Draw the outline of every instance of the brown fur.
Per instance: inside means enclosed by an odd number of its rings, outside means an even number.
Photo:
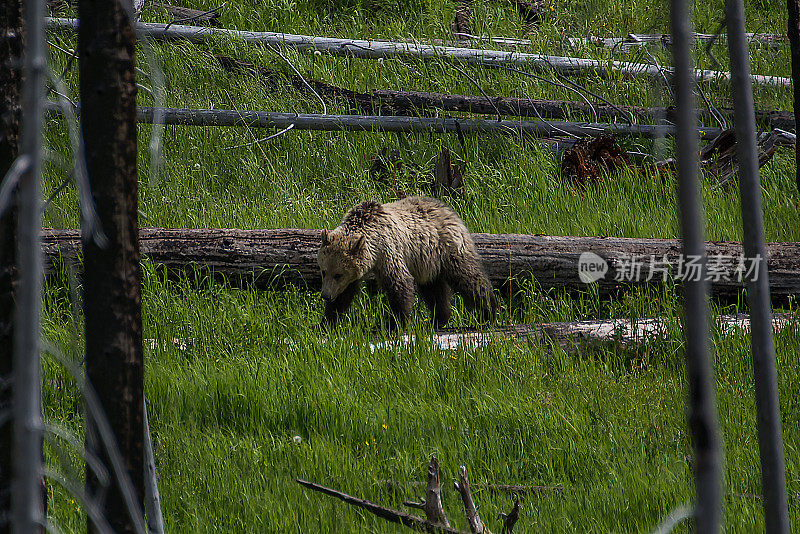
[[[422,299],[430,309],[437,327],[445,325],[450,317],[450,302],[452,290],[458,292],[468,305],[479,310],[483,320],[494,320],[497,304],[469,231],[456,213],[445,204],[437,200],[423,197],[410,197],[383,205],[373,201],[364,202],[349,211],[340,226],[330,231],[323,231],[323,241],[317,258],[322,274],[322,296],[325,301],[325,323],[334,323],[349,308],[364,276],[372,272],[387,296],[394,318],[393,325],[404,325],[410,316],[416,285]]]

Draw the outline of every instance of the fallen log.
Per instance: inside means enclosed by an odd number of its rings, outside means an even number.
[[[549,342],[571,354],[578,354],[595,349],[606,350],[616,348],[627,350],[636,350],[654,342],[666,340],[672,327],[681,328],[680,318],[674,317],[654,317],[650,318],[625,318],[522,324],[499,325],[489,330],[477,330],[469,328],[441,328],[429,335],[422,336],[424,342],[441,351],[464,349],[470,350],[482,347],[497,339],[507,339],[515,342],[534,343]],[[750,316],[745,314],[716,315],[711,321],[721,336],[747,335],[750,331]],[[173,338],[164,340],[149,338],[143,340],[144,346],[152,350],[166,351],[171,347],[181,352],[202,343],[198,338]],[[403,334],[396,338],[388,340],[373,339],[369,344],[370,351],[395,350],[412,347],[416,341],[414,334]],[[800,318],[789,313],[772,313],[772,326],[775,333],[791,327],[800,328]],[[293,339],[285,338],[284,343],[293,347],[299,346]],[[499,487],[503,491],[509,488]]]
[[[295,74],[289,75],[252,63],[236,59],[228,56],[215,54],[213,56],[226,71],[234,73],[243,72],[253,72],[262,76],[270,87],[274,87],[281,78],[287,79],[294,89],[306,94],[311,94],[310,87],[320,96],[329,100],[334,99],[340,99],[345,101],[351,106],[368,114],[381,115],[406,115],[406,113],[397,112],[393,107],[384,106],[369,94],[350,90],[307,77],[303,78]]]
[[[606,350],[616,348],[628,350],[635,350],[654,342],[666,340],[672,326],[680,327],[679,318],[655,317],[651,318],[628,318],[525,324],[500,325],[490,330],[477,330],[466,328],[446,328],[437,330],[432,336],[425,336],[425,342],[442,351],[480,348],[497,339],[508,339],[517,342],[534,343],[549,342],[571,354],[578,354],[595,349]],[[750,316],[742,314],[734,315],[719,315],[711,319],[722,337],[750,333]],[[404,334],[395,339],[369,342],[371,352],[382,350],[395,350],[409,347],[415,343],[414,335]],[[797,317],[787,313],[777,313],[772,315],[772,325],[775,332],[794,326],[800,326]]]
[[[700,159],[703,169],[716,177],[718,186],[724,187],[733,182],[738,170],[738,158],[735,132],[731,129],[723,132],[720,136],[709,143],[701,150]],[[757,137],[758,166],[760,167],[770,160],[779,147],[792,147],[795,142],[794,136],[786,135],[782,130],[774,130],[770,132],[762,132]]]
[[[608,38],[593,36],[581,38],[567,37],[566,40],[572,48],[577,48],[588,46],[598,46],[611,49],[617,52],[627,52],[636,47],[651,44],[661,44],[667,46],[672,46],[672,38],[670,34],[630,34],[624,37],[612,37]],[[759,48],[778,49],[786,40],[786,36],[782,34],[764,33],[746,33],[745,38],[749,44]],[[716,35],[695,33],[694,39],[704,45],[715,43],[723,46],[727,46],[727,37],[724,33]]]
[[[587,273],[596,275],[598,289],[601,294],[615,293],[621,289],[649,284],[661,284],[670,277],[690,274],[691,260],[682,260],[680,240],[601,237],[542,236],[515,234],[478,234],[473,235],[488,275],[494,286],[503,286],[507,281],[533,278],[544,289],[586,290],[589,286],[581,280]],[[320,279],[316,256],[321,240],[321,231],[310,229],[284,229],[262,230],[141,228],[140,233],[141,253],[156,265],[165,267],[172,271],[192,271],[196,268],[227,277],[233,283],[252,283],[260,287],[290,283],[318,287]],[[705,247],[709,256],[708,273],[713,294],[723,298],[736,298],[744,286],[739,277],[743,266],[763,273],[763,262],[741,263],[742,248],[739,242],[708,242]],[[800,242],[767,243],[767,263],[771,293],[774,301],[800,296]],[[42,245],[48,272],[54,272],[61,256],[72,260],[79,255],[81,247],[79,230],[43,230]]]
[[[385,115],[418,116],[421,110],[436,109],[452,112],[463,112],[480,114],[533,117],[568,120],[577,115],[591,117],[596,112],[598,119],[606,121],[631,120],[637,123],[648,123],[663,119],[674,122],[674,107],[657,108],[601,103],[588,104],[580,101],[548,100],[499,96],[487,98],[483,96],[461,95],[411,91],[379,90],[363,93],[343,88],[310,78],[304,80],[323,98],[343,100],[354,108],[370,114]],[[255,72],[273,85],[284,75],[294,89],[304,93],[310,93],[302,78],[296,75],[287,75],[260,65],[221,55],[213,55],[223,68],[231,72]],[[790,112],[756,110],[756,119],[761,128],[772,129],[777,128],[789,131],[795,130],[795,115]],[[733,121],[733,110],[728,108],[719,109],[721,116]],[[714,120],[711,114],[705,110],[698,110],[702,121]]]
[[[139,106],[137,110],[137,123],[153,123],[156,110],[160,111],[160,117],[165,125],[199,126],[241,126],[283,129],[291,126],[297,130],[370,132],[374,131],[397,132],[446,133],[472,134],[476,133],[501,132],[539,137],[556,137],[567,133],[581,137],[596,136],[602,134],[650,138],[675,135],[675,128],[671,126],[551,121],[493,120],[482,119],[393,116],[338,115],[288,113],[244,110],[157,108]],[[702,127],[697,130],[702,139],[713,139],[723,131],[718,128]],[[49,101],[46,108],[49,116],[60,116],[63,112],[58,104]]]
[[[579,74],[594,73],[600,76],[615,74],[656,77],[671,76],[672,68],[660,67],[650,64],[543,55],[530,53],[427,45],[411,43],[321,37],[272,32],[257,32],[193,26],[171,25],[156,23],[137,23],[137,33],[156,39],[183,39],[198,43],[211,37],[240,39],[251,44],[284,46],[310,52],[318,51],[334,55],[348,55],[371,59],[395,57],[416,57],[422,59],[444,58],[478,65],[519,64],[548,71],[553,70],[566,74]],[[696,69],[692,72],[696,81],[718,81],[730,83],[733,78],[729,72]],[[749,75],[752,84],[791,88],[791,79],[777,76]],[[48,18],[46,23],[49,30],[75,30],[78,24],[77,19]]]
[[[394,108],[397,114],[417,114],[418,110],[434,108],[449,111],[494,115],[499,110],[502,115],[514,116],[539,117],[568,120],[576,115],[592,117],[592,107],[600,120],[615,121],[631,119],[635,122],[653,122],[662,118],[674,123],[675,107],[648,107],[599,103],[588,104],[580,101],[548,100],[499,96],[488,99],[482,96],[466,95],[455,95],[408,91],[374,90],[361,98],[372,96],[376,105]],[[776,110],[755,110],[758,125],[769,130],[776,128],[791,131],[795,129],[795,113]],[[733,110],[729,108],[720,108],[720,114],[729,121],[733,121]],[[701,119],[705,121],[713,120],[712,115],[705,110],[698,110]]]

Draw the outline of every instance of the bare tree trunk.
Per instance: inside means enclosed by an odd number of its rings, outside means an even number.
[[[144,492],[143,443],[143,382],[141,308],[141,280],[137,212],[137,173],[135,55],[135,31],[121,3],[101,0],[82,0],[79,4],[80,25],[78,47],[80,58],[81,125],[85,143],[87,168],[100,221],[109,243],[102,247],[90,239],[83,243],[85,255],[85,308],[87,377],[97,392],[110,422],[135,491],[140,515]],[[102,504],[104,515],[115,532],[127,533],[136,531],[120,488],[115,484],[107,493]],[[87,429],[87,445],[96,451],[108,467],[108,455],[99,444],[96,424],[90,414]],[[91,470],[87,470],[87,490],[92,496],[97,494],[100,485]],[[90,523],[90,531],[96,531],[96,526]]]
[[[11,533],[11,487],[13,467],[12,453],[14,440],[12,421],[10,417],[3,425],[4,415],[12,410],[12,397],[11,380],[13,372],[14,291],[17,280],[16,257],[16,241],[17,219],[16,199],[13,199],[5,213],[0,216],[0,534]],[[4,0],[0,5],[0,183],[19,154],[20,118],[20,102],[22,47],[22,5],[20,0]]]
[[[790,46],[792,71],[792,83],[794,90],[794,108],[795,116],[800,110],[800,0],[787,0],[788,10],[788,34]],[[795,143],[796,155],[796,169],[797,201],[800,210],[800,143]]]

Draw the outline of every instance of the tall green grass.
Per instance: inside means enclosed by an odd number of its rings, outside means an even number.
[[[143,299],[144,337],[161,341],[146,350],[146,387],[166,522],[170,531],[217,532],[400,531],[397,527],[298,486],[293,479],[303,477],[394,507],[413,495],[409,481],[424,480],[427,460],[437,454],[448,480],[465,464],[474,482],[564,486],[564,492],[529,496],[523,502],[519,531],[648,531],[675,506],[692,501],[691,447],[685,425],[683,348],[679,330],[637,351],[593,350],[575,356],[545,343],[516,343],[498,338],[484,348],[442,352],[431,346],[429,314],[419,306],[408,329],[418,337],[409,347],[369,351],[376,325],[386,322],[387,308],[382,296],[361,295],[340,329],[323,332],[318,294],[301,289],[257,291],[192,277],[170,280],[145,263]],[[596,189],[576,190],[559,178],[559,159],[534,140],[488,134],[466,137],[463,145],[454,137],[418,134],[290,132],[268,143],[235,150],[226,149],[267,135],[256,129],[166,127],[163,169],[156,182],[147,181],[150,127],[140,127],[140,225],[165,227],[316,228],[335,226],[349,207],[367,198],[392,200],[395,187],[409,194],[426,193],[434,161],[444,145],[466,164],[464,199],[448,199],[473,231],[676,238],[679,232],[674,180],[620,171]],[[223,27],[360,38],[448,38],[455,4],[444,0],[364,0],[314,1],[264,0],[230,3],[220,12]],[[166,77],[167,106],[321,112],[319,103],[285,85],[270,86],[258,75],[226,73],[210,55],[221,53],[289,72],[274,53],[227,40],[200,46],[181,43],[155,44]],[[726,531],[750,532],[764,529],[760,503],[741,495],[761,492],[748,336],[715,337],[718,400],[726,454]],[[667,31],[667,4],[643,0],[615,2],[568,0],[550,2],[543,25],[529,35],[509,2],[473,1],[473,34],[530,37],[534,51],[564,54],[561,36],[606,35]],[[504,292],[500,323],[681,315],[676,288],[643,289],[606,301],[590,290],[571,297],[524,281],[518,290]],[[383,62],[286,53],[302,74],[361,92],[379,88],[478,94],[471,82],[443,61],[387,60]],[[775,241],[800,239],[792,153],[781,152],[761,171],[767,239]],[[789,492],[800,494],[798,455],[798,333],[795,327],[776,335]],[[43,333],[61,351],[82,352],[82,318],[72,313],[77,302],[65,279],[46,288]],[[73,381],[53,357],[44,360],[45,417],[82,434],[82,407]],[[575,99],[569,91],[505,71],[464,67],[490,95]],[[739,190],[717,190],[709,176],[703,186],[708,239],[740,239]],[[652,105],[656,99],[647,80],[587,75],[575,80],[617,104]],[[783,32],[785,5],[774,1],[747,3],[748,30]],[[83,531],[85,516],[65,491],[51,485],[49,514],[67,531]],[[47,208],[45,225],[74,228],[80,223],[77,195],[70,186]],[[386,146],[399,149],[406,170],[384,183],[368,177],[371,155]],[[789,76],[788,45],[776,51],[752,49],[754,73]],[[476,494],[483,520],[497,529],[499,513],[512,507],[510,495]],[[712,33],[722,16],[721,0],[694,6],[696,30]],[[792,109],[788,91],[755,87],[759,108]],[[47,144],[55,153],[70,154],[63,120],[48,120]],[[457,496],[447,485],[444,502],[451,518],[466,529]],[[702,86],[718,106],[730,103],[729,89],[717,83]],[[474,316],[456,299],[453,325],[474,325]],[[54,166],[47,171],[45,190],[53,191],[64,177]],[[609,51],[589,48],[571,53],[610,59]],[[70,34],[50,35],[59,46],[75,46]],[[67,58],[53,50],[53,67],[60,72]],[[625,146],[647,152],[650,144],[628,139]],[[669,50],[653,49],[661,64],[669,64]],[[799,528],[796,498],[789,509],[794,528]],[[329,105],[331,114],[351,111],[342,102]],[[709,56],[698,51],[698,64],[713,69]],[[725,70],[728,56],[719,46],[714,52]],[[397,480],[401,491],[387,491],[385,479]],[[74,70],[65,79],[74,92],[78,85]],[[185,351],[172,343],[172,338],[191,340]],[[715,308],[715,314],[744,311],[730,306]],[[141,90],[139,104],[152,106],[152,98]],[[644,61],[642,51],[631,51],[629,60]],[[208,9],[215,5],[190,1],[193,7]]]

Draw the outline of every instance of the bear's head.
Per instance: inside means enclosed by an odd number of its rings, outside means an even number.
[[[318,262],[322,276],[322,298],[327,301],[331,301],[341,294],[350,284],[362,278],[368,269],[368,252],[363,234],[346,234],[337,230],[331,231],[323,230],[322,245],[318,253]]]

